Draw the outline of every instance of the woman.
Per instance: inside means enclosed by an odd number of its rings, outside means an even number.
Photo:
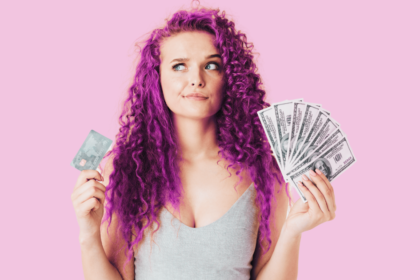
[[[80,229],[79,240],[81,245],[83,269],[86,279],[296,279],[301,233],[335,217],[335,201],[332,186],[321,172],[312,174],[313,183],[306,178],[300,188],[308,199],[308,204],[298,200],[287,215],[290,198],[256,112],[268,106],[252,54],[253,45],[246,42],[246,36],[235,30],[235,24],[217,10],[198,9],[176,12],[163,28],[154,30],[141,52],[141,58],[120,119],[121,128],[102,177],[96,170],[85,170],[80,174],[72,194],[72,199]]]

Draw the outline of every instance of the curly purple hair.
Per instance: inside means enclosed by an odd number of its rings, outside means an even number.
[[[224,82],[222,107],[215,115],[217,126],[217,139],[221,156],[228,161],[227,172],[233,165],[241,168],[236,173],[241,178],[237,185],[242,181],[241,173],[244,168],[248,170],[257,192],[256,203],[259,208],[259,241],[262,248],[266,247],[264,254],[268,251],[271,245],[269,222],[271,200],[274,195],[274,177],[285,189],[290,202],[289,192],[272,152],[257,114],[258,111],[271,106],[265,101],[266,93],[260,87],[262,83],[253,59],[253,44],[248,42],[245,34],[235,30],[235,23],[225,18],[225,11],[220,14],[220,9],[194,8],[188,11],[180,10],[167,19],[164,27],[153,30],[144,45],[132,84],[129,89],[119,120],[121,126],[116,137],[116,143],[113,148],[105,157],[113,154],[113,168],[106,191],[106,213],[102,223],[109,219],[108,229],[114,213],[118,219],[117,231],[121,233],[128,245],[127,263],[132,257],[136,245],[141,241],[144,230],[154,222],[160,225],[157,219],[158,211],[169,201],[179,214],[179,202],[182,186],[179,176],[179,157],[176,137],[170,110],[165,103],[159,80],[160,48],[163,39],[184,31],[206,31],[215,37],[214,44],[221,54],[224,70]],[[262,246],[265,239],[269,246]]]

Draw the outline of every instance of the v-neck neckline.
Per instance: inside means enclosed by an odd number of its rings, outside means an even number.
[[[176,217],[165,207],[162,208],[164,208],[163,210],[169,214],[172,217],[178,221],[181,225],[181,227],[186,228],[193,231],[196,230],[196,231],[201,229],[209,227],[217,223],[218,223],[226,217],[235,207],[249,191],[253,185],[254,183],[252,182],[250,186],[247,189],[235,202],[228,210],[228,211],[215,221],[207,225],[197,228],[188,226],[183,223]]]

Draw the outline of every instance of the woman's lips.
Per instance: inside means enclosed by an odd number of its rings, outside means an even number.
[[[191,100],[205,100],[209,99],[207,97],[193,96],[187,96],[185,97]]]
[[[208,99],[208,97],[201,93],[199,93],[193,92],[195,93],[191,93],[185,96],[187,98],[191,100],[202,101]]]

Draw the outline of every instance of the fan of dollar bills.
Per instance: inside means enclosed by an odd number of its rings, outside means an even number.
[[[262,124],[267,137],[281,171],[286,181],[294,186],[296,190],[304,202],[308,202],[296,184],[300,181],[303,174],[310,178],[308,171],[318,169],[324,173],[330,182],[357,161],[346,136],[340,128],[339,124],[331,118],[330,113],[324,109],[318,104],[303,102],[304,99],[288,100],[273,104],[268,108],[258,111],[258,115]]]

